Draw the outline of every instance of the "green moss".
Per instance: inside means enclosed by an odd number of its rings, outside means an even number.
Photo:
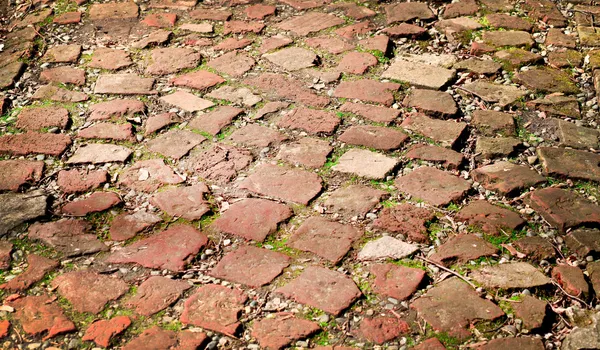
[[[449,335],[448,333],[444,332],[440,332],[433,335],[448,349],[458,349],[458,347],[462,344],[461,340],[455,337]]]

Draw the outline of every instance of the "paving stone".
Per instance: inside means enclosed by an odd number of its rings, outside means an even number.
[[[344,56],[338,65],[337,69],[342,72],[350,74],[357,74],[361,75],[365,73],[369,68],[377,65],[378,61],[376,57],[369,53],[363,52],[350,52]]]
[[[204,183],[200,183],[190,186],[178,187],[157,193],[150,199],[150,203],[163,211],[172,217],[181,218],[191,221],[201,219],[203,215],[210,211],[209,203],[204,199],[204,195],[209,192],[208,188]]]
[[[364,6],[360,6],[354,3],[340,2],[342,3],[335,3],[330,5],[326,7],[326,10],[333,11],[342,11],[345,15],[354,19],[358,20],[375,16],[377,13],[369,8]]]
[[[440,20],[436,22],[435,26],[440,32],[444,32],[450,42],[455,43],[461,42],[463,36],[465,32],[482,29],[482,25],[477,21],[469,17],[461,17],[457,18],[451,19],[446,19]]]
[[[479,320],[486,320],[491,321],[504,316],[504,312],[497,306],[488,300],[480,298],[477,292],[472,289],[469,285],[456,278],[450,278],[440,283],[431,289],[424,295],[413,302],[411,308],[415,309],[420,316],[438,332],[447,332],[450,336],[462,339],[469,338],[472,334],[466,328],[473,322]],[[441,314],[440,310],[445,310]]]
[[[0,235],[4,235],[13,228],[25,222],[45,215],[48,203],[48,197],[37,191],[26,193],[10,193],[0,194],[0,214],[3,219],[0,223]]]
[[[351,50],[355,47],[346,41],[336,37],[332,37],[323,35],[325,36],[310,37],[312,38],[306,38],[305,43],[309,46],[318,49],[326,51],[332,54],[339,54]]]
[[[490,110],[478,110],[473,112],[471,123],[485,136],[494,136],[499,134],[503,136],[515,136],[516,126],[513,116],[510,114],[502,112]]]
[[[250,176],[240,183],[239,187],[265,196],[274,197],[286,201],[307,205],[309,201],[315,197],[322,190],[321,179],[317,174],[299,169],[291,169],[287,167],[268,164],[263,164],[258,166]]]
[[[10,322],[9,320],[2,320],[4,321],[0,321],[0,337],[3,338],[7,336],[9,334]]]
[[[510,30],[506,31],[484,31],[482,35],[482,39],[485,43],[490,45],[494,47],[504,47],[508,46],[521,47],[528,47],[533,46],[534,42],[531,36],[528,32],[515,30]]]
[[[282,145],[278,154],[277,155],[277,159],[281,159],[297,166],[300,165],[311,168],[320,168],[326,163],[328,155],[332,152],[333,148],[329,146],[329,142],[318,139],[308,137],[304,137],[295,142]]]
[[[134,237],[138,233],[153,225],[162,221],[161,217],[143,210],[142,210],[131,213],[125,212],[118,215],[112,220],[110,228],[110,236],[112,240],[119,241],[124,241]]]
[[[193,171],[204,179],[222,183],[232,180],[238,173],[249,165],[253,158],[250,152],[246,150],[223,144],[215,144],[209,149],[191,157],[189,162],[189,166]]]
[[[345,102],[339,109],[340,111],[345,112],[349,112],[370,120],[377,123],[381,123],[388,124],[393,121],[397,119],[400,115],[400,111],[396,109],[388,108],[380,106],[349,102]]]
[[[151,33],[147,36],[138,41],[131,44],[131,48],[142,49],[149,47],[147,46],[155,45],[159,45],[164,43],[169,40],[172,33],[173,32],[162,29],[160,29]]]
[[[35,240],[39,240],[58,251],[69,257],[96,253],[108,250],[108,247],[97,238],[95,234],[91,233],[92,229],[91,225],[87,221],[80,219],[62,219],[57,221],[44,223],[36,223],[30,226],[28,230],[28,238]]]
[[[450,170],[456,170],[464,161],[464,156],[460,153],[443,147],[432,145],[416,144],[409,148],[405,156],[410,159],[417,159],[430,162],[441,163],[446,168]]]
[[[200,54],[189,48],[156,48],[151,51],[148,65],[145,70],[145,73],[151,75],[163,75],[175,73],[184,69],[194,68],[200,63]]]
[[[535,237],[524,237],[517,240],[513,242],[513,245],[521,252],[525,254],[530,258],[536,260],[551,259],[556,256],[556,252],[554,247],[548,240],[541,237],[533,236]]]
[[[516,262],[484,267],[473,271],[470,276],[487,288],[500,288],[504,289],[521,288],[529,288],[542,286],[550,283],[551,280],[533,266],[524,262]]]
[[[425,271],[421,269],[395,265],[396,264],[386,263],[384,264],[375,264],[371,266],[370,271],[375,277],[372,287],[375,293],[380,294],[399,300],[405,300],[411,297],[422,284],[427,275]]]
[[[474,58],[469,59],[460,61],[454,64],[453,68],[460,71],[464,70],[478,74],[482,74],[489,75],[494,74],[498,72],[502,66],[498,63],[492,60],[485,60]]]
[[[138,6],[134,3],[124,3],[111,2],[107,3],[97,4],[92,4],[89,10],[89,20],[94,21],[109,19],[117,19],[121,20],[132,19],[136,19],[138,16],[139,10]]]
[[[225,21],[223,29],[223,34],[226,35],[231,33],[236,34],[240,34],[253,33],[257,34],[261,32],[265,26],[264,24],[253,21],[247,22],[235,20]]]
[[[386,35],[374,35],[376,36],[366,38],[359,41],[359,45],[368,50],[375,50],[379,51],[384,54],[388,54],[390,43],[390,38]]]
[[[205,96],[210,98],[217,99],[225,100],[237,105],[241,105],[247,107],[251,107],[263,100],[260,96],[254,95],[250,89],[242,87],[243,88],[237,88],[227,85],[221,87],[212,91]]]
[[[598,262],[592,262],[587,264],[587,266],[586,271],[589,277],[589,280],[592,286],[594,291],[600,290],[600,279],[598,275],[598,270],[600,267],[600,263]]]
[[[32,26],[36,24],[38,24],[46,20],[52,13],[52,9],[43,9],[38,11],[29,13],[24,16],[24,18],[17,22],[16,25],[19,28],[23,27]]]
[[[556,4],[551,1],[545,0],[526,0],[524,6],[528,11],[528,15],[531,17],[542,21],[549,25],[557,27],[564,27],[568,21],[557,7]]]
[[[120,99],[117,99],[95,104],[89,107],[90,115],[88,121],[104,120],[112,118],[126,118],[134,116],[137,113],[143,113],[145,109],[144,103],[138,100]]]
[[[513,86],[489,83],[484,81],[476,81],[476,82],[463,85],[463,89],[468,92],[473,94],[486,102],[495,103],[502,107],[512,104],[518,99],[526,95],[526,91],[525,91]]]
[[[407,22],[415,19],[428,20],[436,17],[426,3],[420,2],[412,2],[410,3],[404,3],[392,4],[385,6],[386,18],[388,25],[396,22]]]
[[[590,290],[587,282],[584,276],[583,272],[579,267],[567,265],[557,265],[552,270],[552,278],[557,281],[568,294],[580,297],[585,297],[589,295]]]
[[[518,148],[522,146],[521,140],[513,137],[487,137],[481,136],[477,138],[475,151],[477,160],[486,159],[490,159],[508,157],[516,152]]]
[[[250,70],[251,70],[255,63],[254,59],[243,53],[240,53],[236,51],[232,51],[209,61],[207,65],[212,68],[222,73],[229,75],[233,77],[241,77],[245,73]]]
[[[522,190],[533,187],[546,181],[546,179],[535,171],[525,166],[521,166],[505,161],[501,161],[493,164],[477,168],[470,173],[474,180],[482,184],[487,190],[496,191],[504,195],[515,195]]]
[[[508,49],[497,51],[494,55],[497,59],[503,62],[505,67],[509,69],[518,68],[522,66],[536,63],[542,60],[543,58],[542,56],[536,53],[518,48],[508,48]]]
[[[26,334],[34,335],[45,334],[43,340],[51,339],[57,335],[74,331],[77,329],[72,321],[65,316],[62,309],[51,297],[46,294],[36,296],[26,296],[10,302],[9,305],[16,309],[13,318],[20,323]]]
[[[384,29],[383,32],[393,38],[416,38],[422,36],[426,32],[425,28],[415,25],[404,23],[399,24],[391,26]]]
[[[446,348],[437,338],[433,337],[428,339],[413,347],[414,350],[445,350]]]
[[[147,192],[153,192],[163,185],[168,184],[174,185],[184,181],[182,177],[174,173],[172,169],[167,165],[165,165],[163,159],[152,159],[135,162],[135,164],[119,175],[119,184],[138,191]]]
[[[177,345],[177,339],[176,332],[162,329],[160,326],[156,325],[144,331],[138,336],[121,348],[124,350],[133,350],[143,348],[169,349]]]
[[[293,299],[299,303],[308,305],[317,308],[334,315],[338,315],[362,295],[360,291],[351,279],[338,272],[320,267],[310,266],[305,268],[301,275],[287,284],[275,290],[276,292]]]
[[[485,232],[492,235],[501,235],[505,232],[510,232],[519,228],[525,224],[525,221],[516,212],[491,204],[485,200],[477,200],[470,203],[459,211],[455,217],[455,220],[465,221],[470,225],[476,226],[480,228]]]
[[[347,40],[351,40],[356,39],[362,37],[368,33],[372,30],[372,24],[368,21],[363,21],[357,23],[346,26],[340,28],[335,30],[334,33]]]
[[[121,264],[134,263],[148,268],[159,269],[165,269],[177,272],[183,271],[186,263],[194,257],[208,242],[206,235],[190,226],[184,225],[172,225],[166,230],[135,242],[109,255],[106,262],[113,264]]]
[[[350,149],[339,158],[337,164],[332,167],[332,170],[344,173],[354,174],[369,179],[377,180],[384,179],[398,164],[398,160],[372,151],[360,149]]]
[[[305,10],[320,7],[331,2],[331,0],[279,0],[280,3],[286,4],[297,10]]]
[[[443,16],[445,18],[454,18],[462,16],[474,15],[479,9],[477,2],[473,0],[464,0],[453,3],[448,3],[444,9]]]
[[[144,135],[146,136],[161,130],[166,127],[178,123],[182,121],[177,114],[168,112],[148,117],[146,121],[145,126],[145,130]]]
[[[253,325],[251,335],[258,340],[260,345],[267,349],[273,349],[277,350],[282,349],[291,344],[297,340],[303,339],[315,333],[321,329],[317,323],[295,317],[291,317],[286,313],[278,313],[270,317],[264,318],[256,321]]]
[[[559,47],[576,48],[577,44],[576,37],[572,36],[573,35],[564,34],[561,29],[557,28],[551,28],[548,32],[546,38],[545,44],[554,46]]]
[[[249,18],[254,19],[263,19],[266,17],[274,14],[276,10],[276,7],[271,5],[256,4],[248,7],[244,10],[245,15]]]
[[[101,311],[109,301],[115,300],[124,294],[129,290],[129,286],[122,280],[108,276],[86,271],[74,271],[62,274],[56,277],[52,282],[52,286],[57,289],[58,293],[68,300],[76,311],[83,312],[97,313]]]
[[[259,109],[256,112],[251,118],[254,120],[261,119],[267,116],[271,116],[278,112],[287,108],[291,105],[287,102],[280,102],[276,101],[278,102],[268,102]]]
[[[532,30],[533,26],[531,23],[524,19],[516,16],[511,16],[507,14],[501,13],[492,13],[485,16],[491,27],[509,29],[528,32]]]
[[[587,318],[587,323],[573,329],[571,333],[565,337],[560,347],[566,350],[576,350],[583,349],[591,347],[596,347],[600,346],[600,341],[597,335],[598,319],[599,315],[595,314]]]
[[[46,274],[59,266],[59,262],[33,253],[32,253],[27,256],[27,269],[9,281],[1,285],[0,288],[9,291],[25,291],[35,283],[43,279]]]
[[[192,287],[188,282],[181,280],[175,280],[161,276],[152,276],[139,285],[136,294],[126,301],[126,306],[133,309],[136,313],[148,317],[166,308],[177,301],[185,291]]]
[[[51,85],[44,85],[39,88],[32,96],[33,99],[42,100],[48,100],[60,102],[81,102],[89,100],[89,96],[81,92],[64,89],[57,86]]]
[[[337,140],[353,145],[363,146],[380,150],[392,150],[400,148],[404,142],[408,139],[408,135],[400,131],[393,129],[384,127],[372,126],[350,126]]]
[[[248,246],[242,246],[236,250],[225,255],[215,267],[210,272],[211,276],[221,279],[250,286],[256,288],[266,285],[282,273],[284,268],[288,267],[290,263],[290,259],[287,255],[265,249]]]
[[[562,50],[560,51],[554,51],[549,53],[548,58],[548,62],[551,67],[556,68],[562,68],[581,67],[583,63],[584,57],[580,52],[573,50]]]
[[[455,77],[456,71],[452,69],[449,69],[434,65],[425,63],[409,61],[402,58],[396,58],[387,70],[383,72],[382,77],[392,79],[404,81],[415,87],[438,90],[445,86]]]
[[[194,112],[201,111],[210,107],[214,106],[214,103],[208,100],[198,97],[191,93],[182,90],[178,90],[171,94],[161,97],[160,100],[168,105],[172,105],[185,111],[190,112]]]
[[[232,16],[232,12],[226,9],[201,8],[197,8],[189,13],[190,18],[197,20],[203,20],[224,21],[228,20]]]
[[[502,338],[494,339],[479,348],[482,350],[496,350],[512,348],[516,348],[526,350],[541,350],[545,348],[540,338],[526,337],[510,338]]]
[[[340,98],[358,99],[363,101],[370,102],[379,103],[389,107],[394,101],[393,92],[397,91],[400,87],[400,85],[395,83],[383,83],[375,80],[365,79],[351,81],[347,80],[341,82],[335,90],[333,96]]]
[[[156,94],[156,91],[152,90],[155,80],[152,78],[144,78],[134,74],[124,73],[126,74],[103,74],[99,76],[96,82],[94,90],[94,94],[111,94],[134,95],[140,94],[145,95],[149,95]]]
[[[595,181],[600,181],[600,155],[590,152],[562,148],[540,147],[537,152],[542,164],[543,173],[548,176]]]
[[[422,114],[418,113],[419,114],[410,115],[404,120],[400,126],[405,129],[410,130],[416,133],[420,134],[437,142],[444,147],[452,148],[463,135],[468,124],[449,120],[447,121],[439,120],[430,118]]]
[[[69,164],[77,164],[88,163],[97,164],[119,162],[124,162],[132,152],[132,150],[123,146],[107,144],[93,143],[91,144],[84,144],[80,146],[66,163]]]
[[[293,42],[293,40],[287,37],[280,34],[277,34],[271,37],[264,38],[261,45],[258,49],[259,53],[263,54],[268,52],[285,46]]]
[[[513,3],[512,3],[508,0],[482,0],[481,3],[483,7],[493,12],[508,12],[515,8]]]
[[[204,136],[185,130],[171,130],[146,143],[147,148],[152,152],[158,153],[164,156],[179,159],[186,155],[189,151],[206,140]]]
[[[365,261],[371,260],[392,259],[401,259],[409,256],[416,252],[419,248],[415,245],[404,242],[389,236],[385,236],[368,242],[357,255],[358,260]]]
[[[3,269],[8,269],[10,268],[12,257],[11,259],[11,254],[13,250],[13,244],[7,241],[0,241],[0,268]]]
[[[542,328],[546,315],[546,310],[548,306],[547,302],[543,301],[531,296],[525,295],[520,295],[520,302],[510,303],[513,309],[516,317],[522,320],[524,328],[530,330],[534,330]]]
[[[355,241],[362,236],[363,232],[349,225],[346,225],[320,217],[310,217],[298,228],[286,244],[290,247],[304,251],[309,251],[319,256],[336,264],[346,255]]]
[[[363,319],[357,332],[360,337],[376,344],[383,344],[396,338],[402,334],[409,333],[410,331],[410,327],[407,322],[403,320],[399,320],[395,317],[376,316],[376,317]]]
[[[529,205],[547,221],[561,232],[563,232],[567,229],[585,224],[595,224],[600,223],[600,208],[582,197],[570,191],[557,188],[545,188],[531,192],[529,196],[525,198],[525,203]]]
[[[211,284],[199,287],[194,294],[189,297],[185,302],[183,312],[179,320],[185,324],[190,324],[229,335],[234,335],[240,327],[239,316],[248,298],[243,291],[236,289],[231,289],[224,286]]]
[[[16,192],[25,185],[32,184],[36,184],[42,178],[44,167],[44,163],[40,161],[16,160],[4,160],[0,162],[0,190],[8,190]]]
[[[576,98],[571,96],[563,96],[559,94],[551,94],[545,96],[542,98],[526,102],[526,104],[529,108],[533,108],[544,112],[549,115],[564,116],[572,118],[579,119],[581,116],[579,104]]]
[[[199,70],[193,72],[180,75],[170,80],[170,84],[171,83],[176,86],[183,86],[188,87],[202,91],[219,84],[225,82],[225,79],[216,74],[209,72],[205,70]]]
[[[0,69],[0,88],[5,89],[13,86],[18,80],[25,69],[25,65],[21,62],[14,62],[6,65]]]
[[[400,177],[395,180],[395,184],[398,190],[425,201],[436,206],[444,206],[462,199],[471,186],[467,181],[442,170],[430,167],[421,167],[408,174]]]
[[[272,73],[264,73],[256,77],[244,79],[243,83],[257,88],[263,91],[268,96],[277,99],[289,99],[298,103],[315,107],[324,107],[329,103],[329,99],[326,97],[317,95],[311,90],[305,87],[300,81],[289,78],[283,75]]]
[[[309,50],[297,47],[290,47],[272,53],[264,54],[263,58],[280,67],[288,71],[294,71],[313,66],[318,57],[315,53]]]
[[[393,207],[384,208],[380,213],[378,218],[374,222],[374,226],[390,232],[403,234],[412,241],[419,242],[427,242],[428,240],[426,223],[435,219],[435,214],[431,209],[417,207],[408,203],[404,203]]]
[[[131,323],[129,316],[116,316],[109,320],[98,320],[91,324],[87,329],[82,339],[84,341],[94,341],[98,345],[104,347],[109,347],[110,342],[113,337],[118,335],[128,328]]]
[[[121,198],[114,192],[95,192],[86,198],[73,201],[66,204],[62,207],[61,212],[63,215],[76,216],[85,216],[90,213],[99,212],[106,210],[122,202]]]
[[[0,154],[26,155],[31,154],[43,154],[55,156],[59,156],[70,146],[72,142],[69,136],[62,134],[55,134],[31,132],[21,134],[0,136]]]
[[[574,252],[580,257],[584,257],[595,254],[600,251],[600,232],[596,229],[592,229],[580,228],[570,232],[565,238],[565,241],[570,251]]]
[[[93,53],[90,61],[87,65],[88,67],[95,68],[110,70],[117,70],[132,65],[133,63],[128,52],[123,50],[114,49],[106,48],[96,48]]]
[[[490,256],[495,254],[497,250],[493,245],[472,234],[459,234],[448,239],[445,243],[438,247],[436,253],[430,256],[430,259],[448,266],[456,263],[461,264],[470,260],[474,260],[483,256]]]
[[[322,110],[316,110],[303,107],[299,107],[286,114],[277,122],[277,126],[285,128],[298,129],[314,134],[322,133],[328,135],[332,134],[341,122],[340,118],[333,112]]]
[[[340,188],[331,193],[324,204],[330,210],[350,216],[364,216],[377,205],[386,193],[386,192],[362,185],[350,185],[346,187]]]
[[[122,141],[134,141],[132,126],[130,123],[118,124],[106,122],[101,122],[80,130],[77,134],[78,137],[88,139],[104,139]]]
[[[244,145],[248,147],[261,148],[277,145],[288,138],[286,136],[273,129],[263,126],[255,124],[249,124],[233,132],[229,138],[229,139],[235,143]]]
[[[194,129],[206,132],[214,136],[220,132],[225,127],[231,124],[234,118],[243,112],[243,109],[229,106],[221,106],[209,112],[202,114],[191,120],[188,126]]]
[[[75,62],[79,57],[81,53],[81,45],[73,44],[68,45],[58,45],[50,47],[46,52],[42,58],[42,61],[53,63],[68,63]]]
[[[40,72],[40,80],[44,82],[53,83],[58,83],[79,85],[80,86],[85,84],[85,71],[80,69],[64,66],[66,67],[57,67],[53,68],[45,69]]]
[[[546,93],[559,92],[567,94],[574,94],[579,92],[579,89],[572,80],[571,76],[567,73],[560,70],[549,68],[534,68],[529,70],[517,73],[514,77],[514,81],[527,87],[537,91]]]
[[[150,27],[167,28],[174,27],[176,21],[177,15],[173,13],[152,13],[145,16],[145,18],[140,22]]]
[[[285,20],[276,25],[275,27],[282,30],[290,31],[299,36],[305,36],[312,33],[318,32],[324,29],[343,24],[345,22],[340,18],[333,15],[317,12],[310,12],[303,15],[293,17]]]
[[[244,48],[252,44],[254,42],[251,40],[247,39],[243,39],[239,40],[234,38],[229,38],[222,41],[217,45],[213,47],[214,50],[219,51],[230,51]]]
[[[265,199],[253,198],[248,198],[231,204],[228,210],[223,212],[220,217],[215,220],[211,227],[219,231],[235,235],[250,240],[254,240],[262,243],[268,235],[276,231],[278,224],[286,220],[292,216],[292,210],[286,205]]]
[[[422,89],[413,89],[405,98],[402,104],[407,107],[411,107],[424,112],[424,113],[443,117],[452,117],[459,111],[456,103],[451,95],[444,92]]]

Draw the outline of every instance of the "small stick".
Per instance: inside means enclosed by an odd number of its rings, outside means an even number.
[[[590,308],[590,306],[584,301],[576,296],[574,296],[568,293],[554,280],[552,280],[552,284],[556,286],[568,297],[580,302],[588,308]]]
[[[422,260],[428,263],[436,266],[441,269],[454,275],[458,277],[467,283],[476,290],[477,288],[469,279],[450,269],[443,266],[428,259],[423,257],[417,256],[417,258]]]

